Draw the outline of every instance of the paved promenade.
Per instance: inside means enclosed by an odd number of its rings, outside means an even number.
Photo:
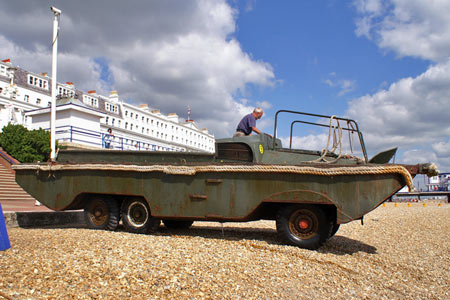
[[[37,206],[35,205],[35,201],[31,200],[23,200],[9,199],[7,200],[0,200],[1,205],[4,213],[9,212],[47,212],[52,211],[43,205]]]

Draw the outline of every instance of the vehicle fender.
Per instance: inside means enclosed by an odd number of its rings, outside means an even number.
[[[284,203],[299,203],[320,204],[331,204],[335,205],[334,201],[326,194],[310,190],[290,190],[288,191],[278,192],[270,195],[263,200],[263,202]]]

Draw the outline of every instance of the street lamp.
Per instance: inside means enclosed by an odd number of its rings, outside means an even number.
[[[54,13],[53,28],[52,53],[52,76],[51,99],[51,118],[50,122],[51,128],[51,153],[50,157],[51,161],[55,161],[56,155],[56,143],[55,134],[56,112],[56,80],[57,74],[57,49],[59,33],[59,19],[62,11],[58,9],[51,5],[50,9]]]

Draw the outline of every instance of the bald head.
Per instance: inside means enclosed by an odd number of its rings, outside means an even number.
[[[263,110],[259,107],[258,107],[254,109],[252,115],[253,113],[253,115],[257,120],[261,118],[263,114]]]

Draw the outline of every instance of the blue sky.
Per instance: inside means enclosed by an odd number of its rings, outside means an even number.
[[[58,62],[58,82],[72,81],[81,90],[94,90],[106,96],[112,90],[117,90],[121,100],[137,104],[144,103],[167,114],[175,112],[182,118],[187,118],[187,106],[191,107],[191,116],[201,128],[206,127],[218,138],[231,136],[241,118],[256,106],[264,107],[265,115],[257,124],[264,132],[273,133],[274,114],[280,108],[347,117],[357,120],[364,134],[369,156],[388,148],[399,147],[397,163],[436,162],[442,171],[450,171],[450,47],[450,2],[446,0],[370,0],[328,1],[294,0],[278,1],[256,0],[217,0],[115,1],[109,0],[55,1],[0,0],[0,56],[26,69],[39,73],[51,71],[51,41],[52,17],[49,6],[54,5],[62,10]],[[294,145],[301,148],[322,149],[326,144],[326,132],[301,128],[294,137]],[[289,130],[281,128],[278,133],[286,145]]]
[[[273,89],[251,89],[252,97],[266,99],[274,104],[274,110],[283,108],[342,115],[346,112],[348,100],[370,93],[374,93],[389,84],[407,76],[416,76],[426,70],[429,62],[425,60],[406,57],[400,58],[390,51],[381,50],[371,41],[363,37],[358,37],[355,33],[356,8],[350,2],[326,1],[290,1],[285,5],[272,1],[256,1],[251,10],[246,10],[245,1],[240,1],[238,7],[237,29],[235,35],[245,52],[251,53],[254,59],[262,60],[271,64],[278,82]],[[345,81],[352,82],[347,91],[341,84]],[[331,80],[336,85],[330,86],[325,82]]]

